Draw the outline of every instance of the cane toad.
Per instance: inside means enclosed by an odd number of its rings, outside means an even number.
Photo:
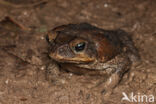
[[[123,74],[124,73],[129,69],[132,63],[137,61],[138,59],[138,54],[136,49],[131,39],[127,34],[127,33],[122,30],[106,30],[99,28],[98,28],[87,23],[81,23],[79,24],[71,24],[59,26],[55,28],[48,32],[48,36],[47,38],[50,45],[49,54],[50,57],[60,65],[60,67],[68,71],[78,74],[96,75],[107,76],[107,80],[105,81],[104,86],[107,88],[112,88],[116,86],[120,80]]]

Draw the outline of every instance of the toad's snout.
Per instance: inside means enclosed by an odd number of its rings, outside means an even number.
[[[51,48],[50,57],[55,60],[59,61],[63,60],[74,57],[74,53],[73,52],[68,45],[62,45],[64,46],[57,47],[53,47]]]

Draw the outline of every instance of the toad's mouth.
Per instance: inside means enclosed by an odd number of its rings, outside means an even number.
[[[49,56],[54,60],[57,62],[64,63],[68,63],[81,64],[85,64],[94,62],[96,60],[92,57],[83,56],[75,57],[64,57],[54,53],[50,53],[50,55]]]

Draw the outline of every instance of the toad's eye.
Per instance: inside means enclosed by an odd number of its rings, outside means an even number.
[[[74,48],[76,52],[79,52],[84,50],[85,48],[85,44],[86,46],[85,42],[83,42],[76,44],[76,46]]]

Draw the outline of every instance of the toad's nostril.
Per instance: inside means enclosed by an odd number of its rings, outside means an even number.
[[[47,37],[45,37],[47,42],[50,43],[48,35],[45,36]]]
[[[48,43],[51,47],[52,48],[56,45],[55,41],[50,40],[48,35],[47,34],[45,38]]]
[[[49,43],[51,43],[55,40],[57,36],[57,32],[53,31],[49,31],[47,34],[46,38]]]

